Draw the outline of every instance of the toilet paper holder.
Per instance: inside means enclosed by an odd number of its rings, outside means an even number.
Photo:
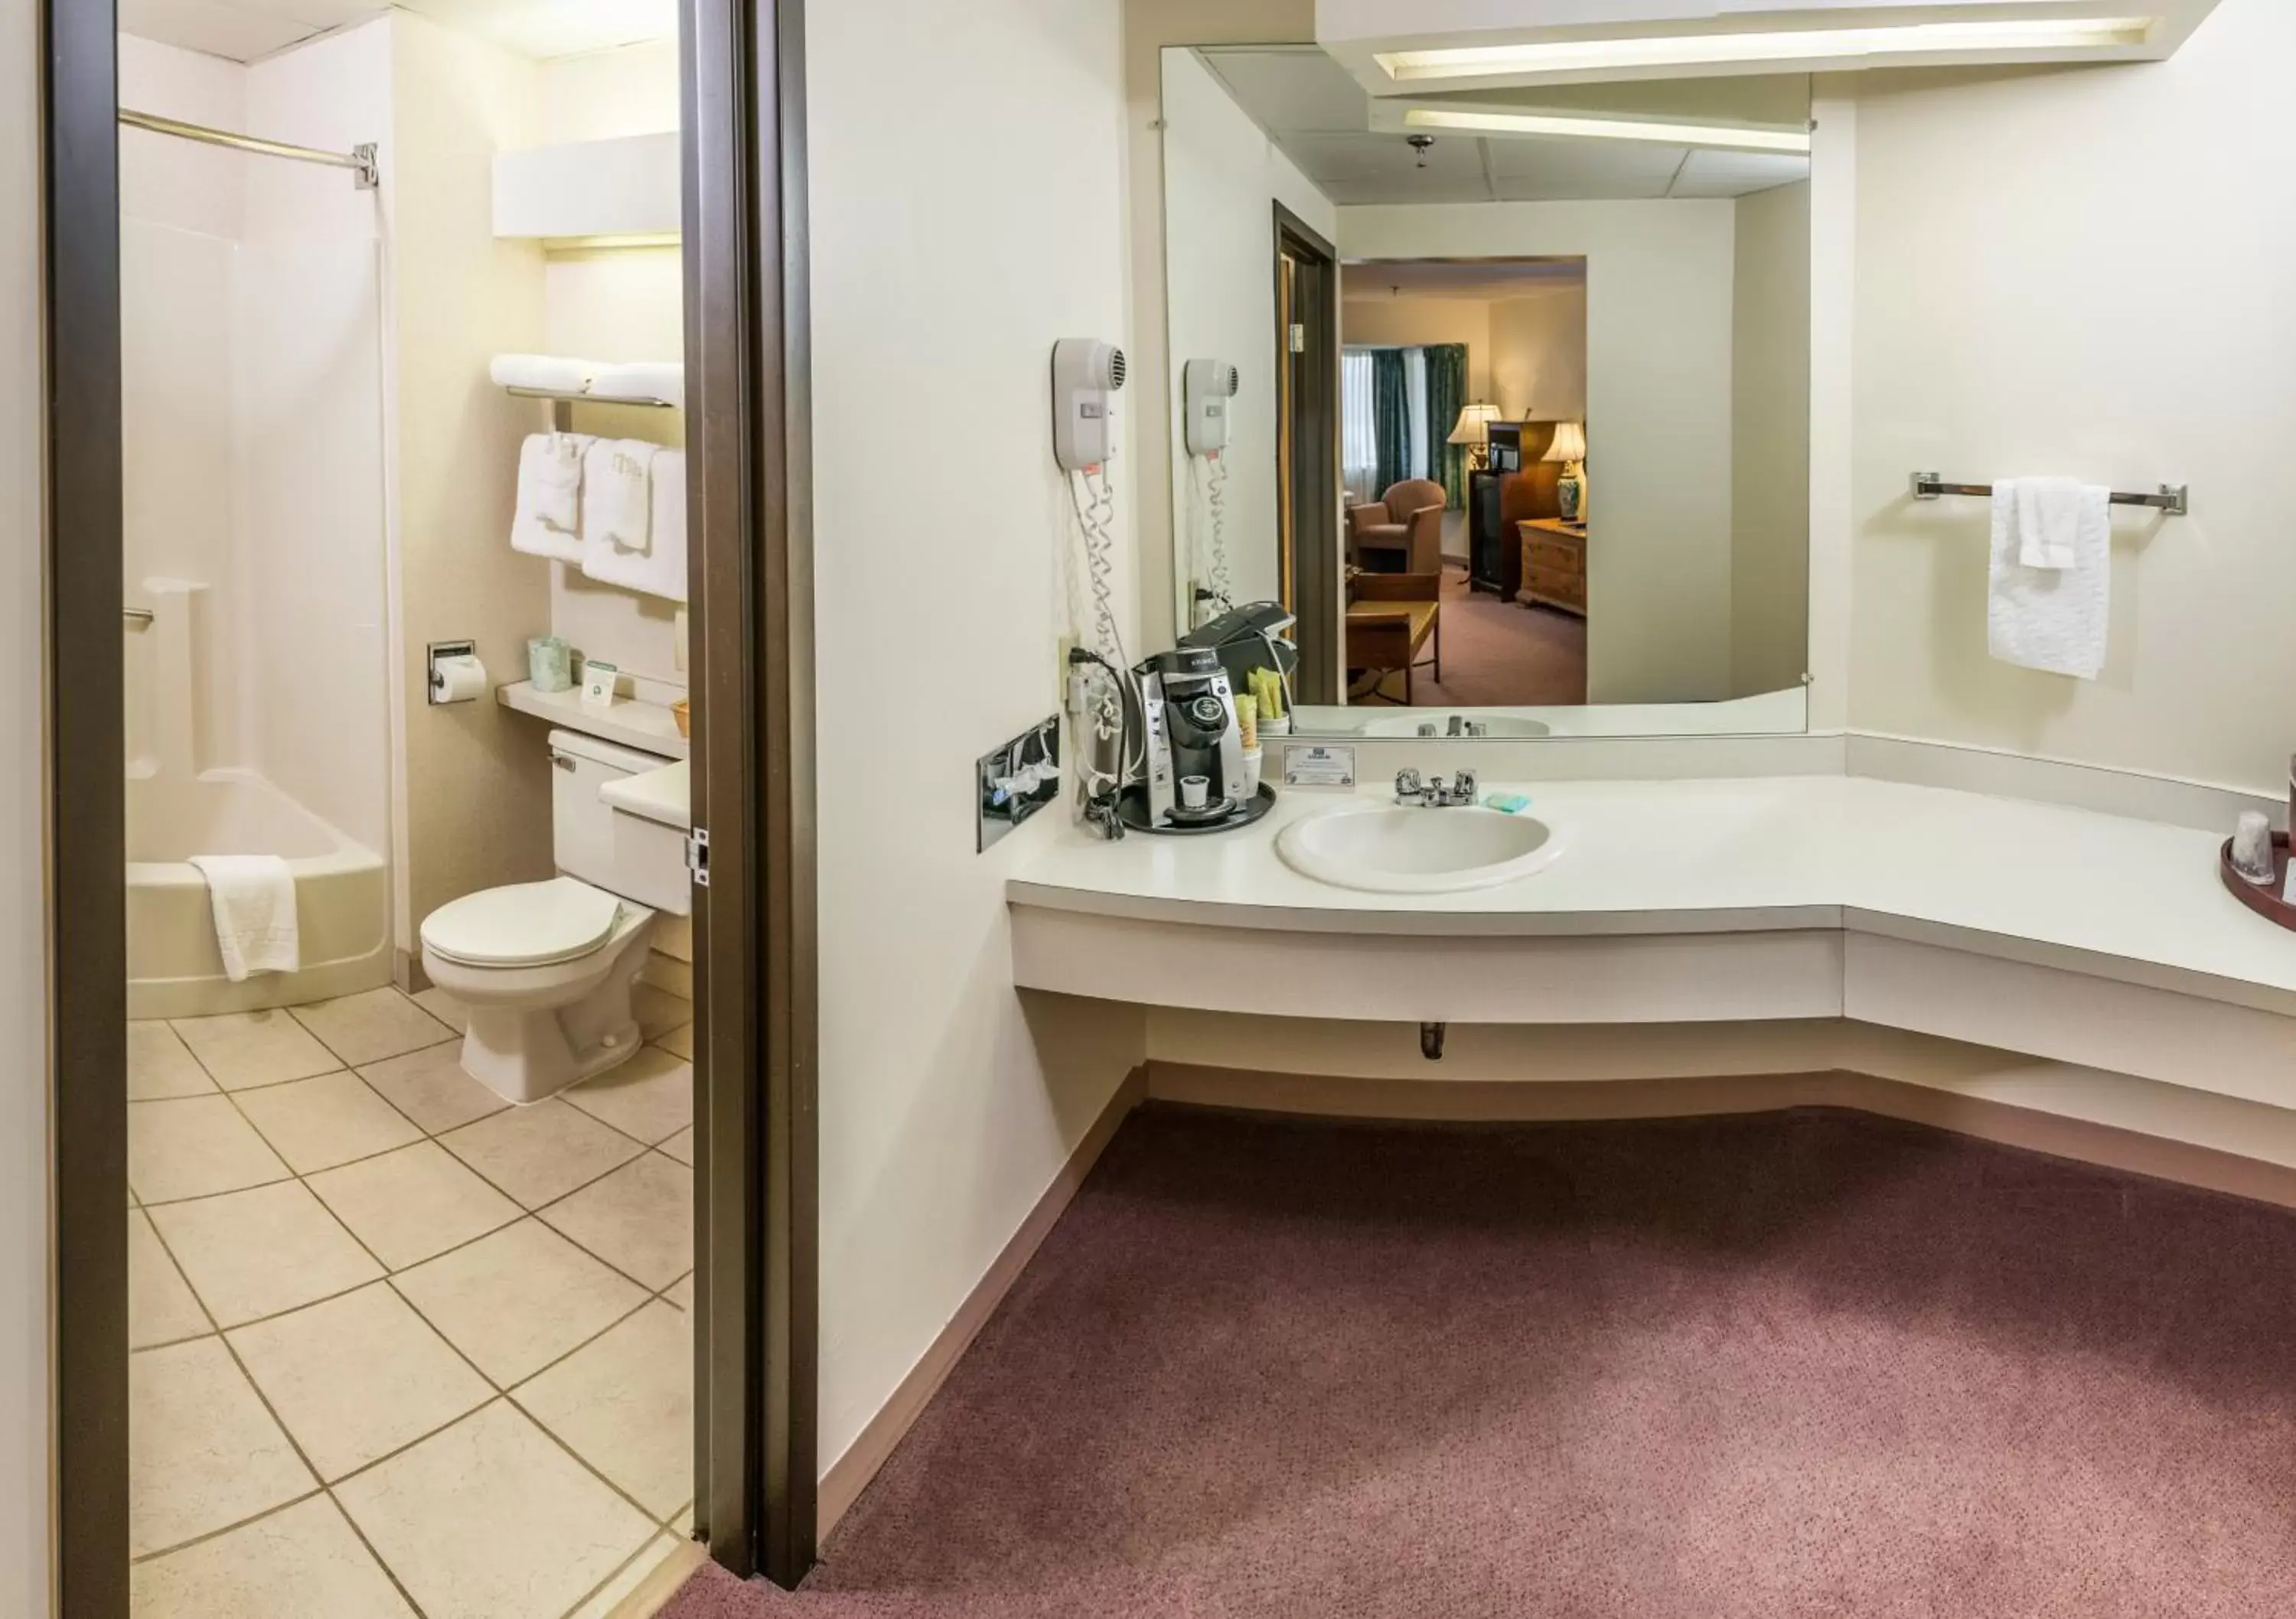
[[[426,648],[426,694],[428,702],[432,706],[474,700],[480,693],[468,691],[459,695],[449,695],[448,672],[441,666],[459,659],[476,663],[475,642],[472,640],[430,642]]]

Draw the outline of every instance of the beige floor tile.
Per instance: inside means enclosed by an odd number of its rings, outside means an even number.
[[[686,1274],[663,1292],[664,1298],[679,1309],[690,1312],[693,1306],[694,1280],[693,1271]]]
[[[695,1026],[690,1021],[665,1033],[655,1043],[680,1058],[690,1062],[693,1059]]]
[[[240,1190],[286,1179],[291,1172],[224,1095],[214,1095],[128,1104],[129,1182],[140,1201],[148,1205]]]
[[[659,1149],[680,1163],[691,1166],[693,1161],[693,1131],[691,1126],[660,1142]]]
[[[512,1222],[521,1214],[521,1208],[433,1142],[422,1142],[312,1176],[306,1183],[388,1267],[397,1271],[429,1259]]]
[[[693,1018],[693,1002],[658,986],[641,981],[633,988],[633,1010],[639,1023],[643,1037],[649,1041],[657,1040],[682,1025],[690,1023]]]
[[[450,1040],[456,1033],[392,986],[385,987],[292,1009],[296,1018],[346,1064],[356,1066],[377,1061]]]
[[[232,1332],[226,1337],[262,1394],[322,1478],[332,1482],[453,1422],[491,1399],[496,1392],[388,1285],[379,1284]]]
[[[651,1289],[661,1289],[693,1267],[693,1172],[657,1154],[649,1154],[541,1211],[541,1217],[580,1246]]]
[[[217,1083],[228,1091],[307,1077],[337,1069],[344,1065],[286,1010],[274,1010],[174,1020],[171,1026]]]
[[[464,1071],[459,1062],[460,1043],[449,1042],[359,1068],[360,1075],[389,1101],[430,1134],[441,1133],[510,1108],[512,1104]]]
[[[553,1099],[493,1116],[440,1137],[440,1143],[498,1187],[531,1209],[549,1202],[638,1155],[643,1149],[636,1143],[559,1100]]]
[[[130,1619],[284,1619],[290,1615],[330,1619],[414,1619],[413,1612],[332,1501],[321,1494],[192,1547],[135,1566],[131,1571]]]
[[[291,1500],[316,1487],[314,1479],[218,1338],[209,1337],[132,1355],[129,1372],[130,1525],[131,1555],[142,1556],[220,1530]]]
[[[566,1619],[611,1619],[618,1605],[636,1591],[679,1547],[679,1542],[666,1533],[658,1535],[600,1589],[570,1612]]]
[[[127,1097],[131,1100],[148,1100],[211,1093],[217,1088],[179,1037],[164,1021],[131,1021],[128,1026]]]
[[[665,1519],[694,1495],[692,1378],[693,1343],[689,1316],[656,1301],[516,1390],[519,1403],[576,1452],[659,1519]]]
[[[493,1380],[506,1387],[536,1373],[614,1322],[644,1301],[644,1292],[548,1228],[530,1219],[395,1276],[394,1284],[424,1317]]]
[[[512,1405],[501,1401],[338,1487],[344,1508],[430,1619],[557,1619],[653,1538],[657,1527],[586,1470]]]
[[[198,1296],[219,1326],[229,1328],[315,1302],[381,1278],[383,1270],[303,1185],[290,1182],[152,1209],[150,1216]]]
[[[141,1349],[201,1336],[214,1329],[196,1297],[151,1227],[148,1217],[139,1210],[128,1214],[128,1316],[131,1349]]]
[[[694,1517],[694,1503],[690,1500],[671,1525],[672,1531],[681,1538],[690,1538],[693,1533]]]
[[[616,1068],[561,1093],[569,1103],[627,1135],[652,1145],[691,1125],[693,1116],[693,1066],[658,1047],[647,1046]]]
[[[434,985],[413,994],[410,998],[422,1009],[458,1034],[463,1031],[466,1020],[463,1008],[442,989]]]
[[[309,1174],[422,1140],[422,1132],[354,1074],[341,1072],[242,1093],[234,1099],[246,1117],[299,1174]]]
[[[130,1619],[284,1619],[290,1615],[330,1619],[414,1619],[413,1613],[332,1501],[321,1494],[206,1541],[135,1566],[131,1571]]]

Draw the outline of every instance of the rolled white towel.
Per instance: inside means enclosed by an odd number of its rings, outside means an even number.
[[[589,389],[594,397],[660,401],[682,409],[685,397],[683,363],[673,361],[605,364],[598,367]]]
[[[578,394],[587,392],[599,368],[596,363],[570,357],[521,354],[506,354],[495,356],[489,365],[489,376],[496,385],[505,388],[521,388],[547,393]]]
[[[193,855],[188,863],[200,870],[208,885],[218,947],[229,979],[237,984],[256,972],[294,972],[299,969],[299,939],[294,878],[287,860],[277,855]]]

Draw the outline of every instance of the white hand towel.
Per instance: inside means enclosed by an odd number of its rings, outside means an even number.
[[[2078,532],[2094,487],[2064,478],[2038,478],[2007,480],[2007,487],[2013,492],[2021,565],[2032,568],[2068,569],[2077,566]],[[2004,485],[1997,482],[1997,495]]]
[[[586,546],[582,569],[588,578],[681,602],[687,601],[687,546],[685,458],[682,450],[657,449],[650,466],[651,507],[647,544],[644,550],[611,544]]]
[[[600,366],[589,389],[594,397],[660,401],[683,409],[684,403],[684,368],[681,361],[606,364]]]
[[[1988,643],[1992,657],[2022,666],[2085,679],[2095,679],[2105,661],[2109,622],[2111,543],[2108,491],[2096,486],[2080,488],[2073,536],[2073,557],[2070,568],[2033,567],[2023,563],[2017,483],[1999,480],[1995,485],[1988,604]]]
[[[202,872],[209,887],[218,946],[228,977],[236,984],[256,972],[292,972],[299,969],[299,941],[294,879],[286,859],[275,855],[194,855],[188,862]]]
[[[642,441],[624,439],[597,439],[588,446],[584,459],[582,527],[584,571],[595,576],[594,560],[627,553],[645,554],[651,548],[652,468],[660,446]]]
[[[594,439],[588,435],[551,433],[530,435],[521,446],[511,544],[519,552],[578,563],[582,560],[581,495],[585,457]]]
[[[498,387],[521,388],[548,393],[581,394],[588,390],[598,367],[594,362],[568,357],[537,355],[509,354],[494,356],[489,366],[490,380]]]

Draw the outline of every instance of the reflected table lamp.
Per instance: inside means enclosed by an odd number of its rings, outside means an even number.
[[[1447,441],[1451,446],[1466,446],[1468,469],[1478,472],[1488,469],[1489,459],[1488,426],[1499,418],[1498,407],[1487,404],[1470,404],[1464,406]]]
[[[1542,458],[1544,462],[1561,463],[1563,469],[1557,486],[1561,519],[1567,523],[1583,522],[1587,502],[1586,471],[1587,445],[1583,424],[1565,421],[1556,425],[1551,444]]]

